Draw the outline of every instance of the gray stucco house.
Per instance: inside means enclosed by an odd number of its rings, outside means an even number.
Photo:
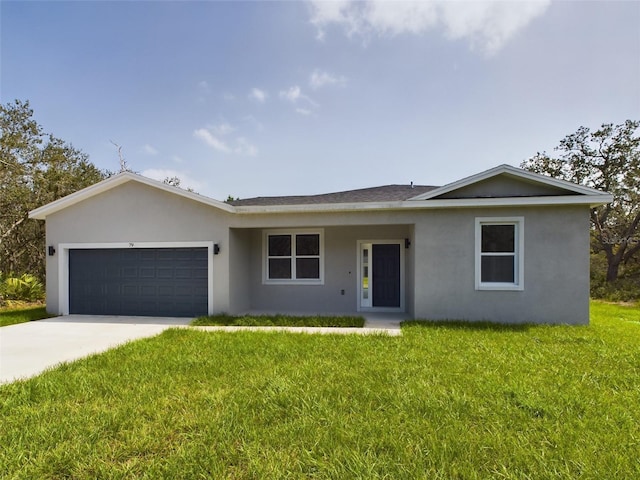
[[[286,197],[261,197],[224,203],[131,173],[122,173],[30,212],[31,218],[46,220],[47,256],[47,310],[54,314],[86,314],[192,316],[218,312],[241,313],[246,311],[312,313],[400,312],[414,318],[586,324],[589,317],[589,208],[612,201],[611,194],[503,165],[441,187],[394,185],[321,195]]]

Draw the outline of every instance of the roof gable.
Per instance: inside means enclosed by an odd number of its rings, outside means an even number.
[[[607,196],[608,194],[594,189],[543,175],[537,174],[508,165],[501,165],[494,168],[460,180],[411,198],[411,200],[430,200],[486,198],[537,197],[588,195]]]
[[[129,182],[143,184],[226,212],[240,214],[353,211],[446,208],[542,205],[585,205],[596,206],[611,202],[613,198],[610,194],[579,185],[526,171],[507,165],[503,165],[441,187],[405,185],[391,185],[319,195],[278,197],[260,197],[236,201],[229,204],[129,172],[120,173],[91,186],[31,211],[28,217],[42,220],[56,212]]]
[[[44,219],[49,215],[92,197],[129,182],[136,182],[142,184],[207,205],[215,207],[228,212],[233,212],[234,208],[228,204],[173,186],[130,172],[122,172],[109,178],[45,205],[29,212],[29,217],[36,219]]]

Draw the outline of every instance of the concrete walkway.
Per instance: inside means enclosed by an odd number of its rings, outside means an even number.
[[[190,318],[144,317],[70,315],[17,324],[0,328],[0,384],[36,375],[63,362],[70,362],[89,355],[102,352],[119,345],[134,340],[154,336],[171,327],[185,327],[191,322]],[[200,330],[211,331],[283,331],[312,334],[322,334],[401,335],[400,323],[405,317],[398,314],[365,314],[365,328],[307,327],[239,327],[230,326],[210,327],[188,327]]]
[[[286,332],[312,334],[339,334],[344,335],[348,334],[363,335],[381,335],[398,336],[402,334],[400,328],[383,328],[367,327],[363,328],[341,327],[317,327],[273,326],[195,326],[190,328],[203,331],[222,331],[227,332],[250,331],[259,331]]]
[[[192,319],[185,318],[127,317],[71,315],[0,327],[0,384],[35,375],[62,362],[69,362],[96,353],[102,352],[108,349],[130,341],[156,335],[173,326],[187,325]]]

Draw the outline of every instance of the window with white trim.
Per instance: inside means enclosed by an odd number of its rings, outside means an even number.
[[[514,217],[510,218],[476,218],[476,290],[523,290],[523,279],[524,219],[523,217]]]
[[[264,283],[280,283],[323,284],[323,232],[316,230],[279,231],[266,231],[264,235]]]

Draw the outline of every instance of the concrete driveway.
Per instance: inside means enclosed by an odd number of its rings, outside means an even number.
[[[156,335],[173,326],[187,325],[191,318],[171,318],[71,315],[13,325],[0,328],[0,384],[10,382],[17,379],[31,377],[62,362],[72,361],[94,353],[101,352],[129,341]]]

